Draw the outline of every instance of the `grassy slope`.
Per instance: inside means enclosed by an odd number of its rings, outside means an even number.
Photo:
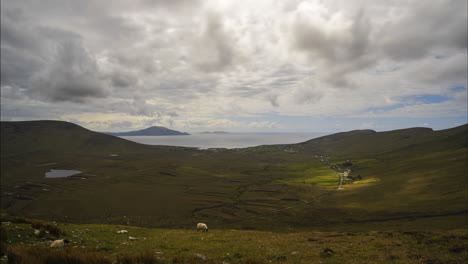
[[[322,209],[327,210],[331,207],[340,212],[340,216],[335,218],[333,222],[347,223],[352,226],[359,222],[378,228],[391,222],[380,222],[385,220],[398,219],[403,219],[390,225],[393,229],[408,225],[417,218],[421,218],[440,215],[452,219],[446,222],[441,221],[438,226],[444,225],[448,228],[453,227],[466,227],[467,197],[467,125],[456,128],[433,132],[429,130],[420,128],[377,133],[368,131],[358,131],[347,133],[343,136],[337,135],[307,142],[298,146],[328,154],[336,161],[351,160],[359,169],[355,174],[361,174],[366,180],[348,185],[341,191],[327,200]],[[421,229],[430,229],[434,223],[425,219],[422,223],[413,225]]]
[[[38,122],[2,123],[2,206],[11,213],[27,215],[31,217],[57,219],[62,221],[114,223],[164,227],[191,227],[196,221],[205,221],[218,228],[246,228],[270,230],[337,230],[466,228],[466,187],[467,126],[441,131],[418,128],[377,133],[372,131],[353,131],[324,137],[299,144],[256,147],[232,151],[213,152],[182,148],[146,146],[89,131],[69,123],[51,121],[46,123]],[[286,211],[268,212],[309,200],[332,191],[338,183],[338,177],[325,163],[337,164],[349,159],[359,170],[351,174],[360,174],[365,180],[347,184],[344,188],[310,204],[304,204]],[[50,168],[61,169],[78,169],[88,174],[87,179],[44,179],[42,174]],[[48,163],[57,163],[52,165],[36,166]],[[115,158],[109,154],[119,154]],[[240,222],[236,220],[250,218]]]

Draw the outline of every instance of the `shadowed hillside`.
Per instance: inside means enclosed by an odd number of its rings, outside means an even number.
[[[142,145],[116,137],[106,135],[88,130],[75,124],[61,121],[26,121],[24,122],[1,122],[1,130],[2,156],[14,155],[26,152],[43,151],[49,151],[59,153],[77,153],[94,155],[100,153],[127,152],[143,151],[151,147]]]
[[[131,142],[115,137],[90,131],[70,123],[54,121],[36,121],[32,122],[2,122],[2,191],[2,208],[12,214],[70,222],[127,224],[156,227],[190,227],[197,222],[209,222],[212,227],[272,230],[304,230],[447,229],[466,227],[467,198],[467,125],[440,131],[433,131],[427,128],[414,128],[383,132],[365,130],[340,133],[311,140],[300,144],[263,146],[251,148],[227,150],[201,150],[178,147],[148,146]],[[49,179],[43,176],[49,169],[65,169],[78,170],[83,173],[73,177]],[[344,186],[337,190],[341,180]]]
[[[467,125],[440,131],[434,131],[429,128],[413,128],[397,130],[385,132],[377,132],[370,130],[360,130],[340,133],[311,140],[300,144],[305,150],[314,151],[321,151],[325,153],[333,154],[334,156],[345,155],[357,156],[358,155],[370,155],[400,150],[404,153],[408,152],[405,148],[434,151],[440,149],[467,147]]]

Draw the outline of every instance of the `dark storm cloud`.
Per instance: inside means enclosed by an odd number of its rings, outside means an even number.
[[[382,33],[382,38],[381,43],[384,54],[396,60],[408,60],[415,59],[428,55],[434,48],[449,49],[459,49],[466,50],[467,46],[467,1],[461,1],[453,0],[451,1],[433,1],[429,4],[425,2],[420,2],[416,1],[411,3],[413,5],[404,7],[401,11],[405,14],[403,19],[393,22],[388,23]]]
[[[307,21],[308,17],[298,17],[293,25],[293,48],[305,52],[310,56],[311,60],[318,59],[324,59],[331,62],[345,61],[355,59],[364,55],[368,44],[370,29],[370,25],[365,16],[365,12],[361,10],[355,17],[353,21],[354,21],[348,32],[337,31],[332,33],[325,31],[325,29],[316,24],[313,24]]]
[[[31,78],[29,86],[32,93],[38,97],[48,99],[52,101],[65,101],[80,102],[89,97],[103,97],[106,93],[99,79],[97,66],[93,57],[88,51],[83,48],[79,39],[70,39],[59,43],[55,46],[55,50],[49,63],[46,67]]]
[[[6,46],[1,46],[1,85],[7,85],[15,87],[27,87],[29,77],[40,69],[43,63],[42,63],[41,59],[36,56],[31,56],[24,52],[20,50]]]
[[[2,85],[7,85],[25,90],[24,94],[45,100],[58,101],[69,101],[80,102],[87,97],[103,96],[105,93],[100,84],[95,58],[83,47],[81,36],[73,32],[30,23],[29,18],[19,9],[11,9],[7,7],[2,12],[1,67]]]
[[[149,54],[150,50],[141,51],[133,55],[133,50],[125,49],[119,54],[119,50],[132,44],[137,40],[145,40],[144,32],[145,28],[137,24],[132,17],[125,16],[123,12],[138,12],[143,11],[161,13],[163,17],[171,13],[186,12],[200,5],[199,1],[178,0],[174,1],[151,1],[147,0],[129,1],[113,1],[111,5],[102,1],[73,1],[69,0],[59,1],[55,0],[33,1],[18,0],[6,3],[2,2],[1,17],[1,84],[26,89],[24,94],[43,100],[83,102],[86,98],[106,96],[108,88],[104,87],[103,79],[110,79],[108,84],[118,87],[128,87],[138,82],[138,77],[127,73],[128,69],[141,69],[142,73],[149,74],[155,73],[157,67]],[[98,67],[93,52],[107,51],[113,57],[116,67],[121,69],[111,71],[115,74],[103,74]]]
[[[337,87],[347,87],[353,85],[348,80],[348,76],[368,68],[385,59],[412,61],[420,59],[437,50],[443,53],[452,50],[466,51],[467,43],[467,34],[466,25],[467,21],[466,6],[466,1],[434,1],[429,4],[425,2],[413,2],[402,4],[387,12],[397,11],[401,17],[396,20],[388,20],[377,31],[372,25],[367,11],[363,8],[355,14],[351,25],[346,29],[330,31],[325,29],[322,25],[310,22],[307,16],[297,16],[295,21],[292,25],[292,31],[291,48],[307,55],[311,63],[322,63],[327,70],[326,74],[321,74],[321,79]]]
[[[123,88],[129,87],[137,85],[138,81],[138,78],[133,74],[129,72],[123,71],[116,71],[109,75],[108,77],[111,81],[111,82],[114,87]]]
[[[348,86],[347,75],[353,72],[369,66],[374,63],[373,59],[369,57],[368,51],[370,43],[371,25],[364,10],[360,10],[354,17],[352,25],[345,31],[328,32],[319,25],[308,22],[306,17],[297,17],[293,25],[293,35],[292,44],[293,48],[306,54],[311,62],[320,62],[324,63],[327,69],[327,73],[323,75],[323,79],[335,86],[341,87]]]
[[[28,78],[42,66],[43,62],[43,55],[44,47],[40,35],[30,26],[24,23],[25,19],[21,10],[17,9],[10,9],[2,6],[1,21],[1,84],[16,87],[26,87]]]
[[[195,54],[195,67],[200,70],[208,72],[221,71],[233,64],[236,56],[236,52],[231,34],[226,29],[223,23],[222,17],[220,15],[213,13],[209,13],[206,17],[204,29],[200,37],[200,44],[194,52],[200,52]]]
[[[19,49],[30,50],[35,50],[38,44],[37,41],[39,37],[34,31],[33,27],[27,23],[27,20],[24,16],[23,12],[19,9],[14,9],[2,6],[1,21],[1,41],[2,45],[12,46]]]

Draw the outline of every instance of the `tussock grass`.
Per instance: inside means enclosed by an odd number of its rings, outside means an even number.
[[[51,236],[59,237],[65,235],[66,235],[60,228],[55,225],[48,223],[44,221],[36,220],[28,220],[25,222],[29,222],[33,228],[40,230],[40,232],[39,236],[42,237],[46,236],[47,233],[53,235]]]
[[[11,245],[13,246],[8,246],[7,251],[8,263],[17,264],[93,264],[111,264],[112,262],[108,257],[96,252],[70,248],[53,248],[42,246],[29,247],[24,245]]]
[[[2,214],[1,219],[2,222],[8,222],[22,224],[27,223],[25,224],[30,224],[32,228],[39,230],[40,230],[39,237],[49,237],[47,238],[64,236],[67,234],[64,232],[55,224],[50,223],[46,221],[34,219],[30,219],[22,217],[12,216],[6,214]],[[2,242],[3,240],[3,234],[2,235]],[[3,233],[3,228],[2,227],[2,231]]]
[[[157,257],[155,253],[152,251],[148,250],[144,252],[137,254],[118,254],[116,258],[116,264],[137,264],[135,263],[142,264],[163,264],[163,261]]]

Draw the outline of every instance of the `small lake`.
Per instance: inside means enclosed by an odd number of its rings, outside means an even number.
[[[53,169],[48,172],[45,173],[45,177],[48,178],[56,178],[67,177],[82,173],[81,171],[75,170],[55,170]]]
[[[212,148],[240,148],[251,147],[260,145],[285,144],[300,143],[315,138],[326,135],[328,133],[262,133],[228,133],[226,134],[196,134],[180,136],[122,136],[122,138],[139,143],[150,145],[167,145],[174,146],[195,147],[203,149]]]

